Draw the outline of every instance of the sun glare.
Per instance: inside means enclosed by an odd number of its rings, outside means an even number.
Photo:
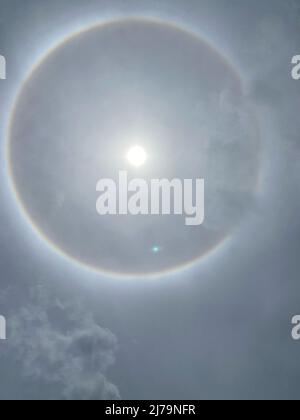
[[[140,146],[134,146],[128,151],[127,158],[128,162],[133,166],[138,167],[142,166],[146,163],[147,157],[146,151]]]

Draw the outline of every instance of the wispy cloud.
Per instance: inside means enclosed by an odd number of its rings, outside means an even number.
[[[10,321],[10,331],[9,344],[17,354],[17,359],[21,363],[23,375],[27,378],[46,385],[51,385],[55,387],[58,399],[82,400],[119,399],[120,395],[116,386],[109,382],[106,376],[107,369],[114,363],[117,346],[117,340],[113,333],[97,324],[91,315],[84,312],[77,305],[58,302],[51,302],[45,297],[40,296],[40,300],[36,299],[22,308]]]

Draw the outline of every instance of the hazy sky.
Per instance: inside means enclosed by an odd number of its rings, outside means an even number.
[[[291,79],[291,58],[300,52],[300,0],[106,0],[53,0],[47,3],[36,0],[0,0],[0,53],[7,58],[7,81],[0,81],[1,132],[0,211],[0,314],[6,315],[8,340],[0,343],[0,399],[8,399],[107,399],[300,398],[300,343],[291,340],[291,317],[300,313],[300,235],[299,206],[300,159],[299,136],[300,83]],[[121,279],[90,272],[58,254],[31,227],[11,192],[5,153],[7,121],[14,98],[31,68],[40,57],[70,34],[99,21],[134,16],[161,19],[196,33],[231,63],[235,72],[202,45],[183,48],[180,40],[163,32],[155,36],[139,32],[140,50],[129,51],[136,28],[131,28],[126,51],[122,49],[123,71],[107,72],[105,81],[94,78],[100,62],[96,59],[88,65],[90,94],[82,97],[81,87],[86,79],[73,66],[79,42],[52,58],[32,81],[24,95],[13,127],[18,144],[13,160],[19,178],[19,192],[46,233],[72,254],[87,252],[84,259],[97,259],[98,238],[85,236],[79,240],[73,226],[83,217],[76,199],[85,193],[76,187],[68,189],[70,173],[59,172],[62,156],[57,154],[62,144],[69,149],[74,133],[96,124],[95,108],[103,106],[96,90],[112,85],[114,98],[102,108],[111,112],[119,98],[143,98],[141,125],[148,136],[148,147],[160,149],[163,166],[181,155],[180,164],[158,173],[196,173],[194,157],[185,152],[196,150],[210,182],[208,189],[209,214],[206,227],[218,241],[226,231],[226,240],[209,255],[188,269],[156,279]],[[176,261],[193,256],[203,238],[186,235],[173,221],[164,226],[159,240],[165,245],[157,263],[145,251],[157,239],[152,228],[134,220],[123,229],[112,221],[107,229],[107,249],[101,253],[101,263],[116,269],[134,270],[136,257],[138,270],[177,265]],[[53,195],[62,204],[69,192],[76,205],[70,219],[64,212],[48,217],[43,212],[49,198],[41,173],[55,174],[57,183],[65,177],[64,195]],[[78,136],[79,150],[72,150],[72,163],[65,165],[73,171],[79,156],[95,166],[95,156],[84,150]],[[105,55],[108,65],[121,51],[118,34],[111,34]],[[117,120],[110,121],[105,113],[99,123],[106,134],[119,125],[125,133],[120,106]],[[203,74],[189,71],[191,67],[203,70],[202,56],[219,62],[217,71]],[[184,49],[184,58],[168,74],[168,67],[177,60],[176,42]],[[76,57],[82,67],[96,39]],[[131,101],[121,110],[129,121],[135,121]],[[104,156],[105,140],[101,131],[101,163],[113,152],[111,144]],[[50,91],[56,100],[61,93],[60,102],[51,107],[46,99]],[[89,172],[80,165],[78,179],[85,183]],[[165,131],[157,124],[157,113],[169,122]],[[35,149],[35,138],[42,135],[47,146]],[[77,119],[76,95],[83,98]],[[78,79],[78,90],[72,91],[72,77]],[[207,141],[198,145],[198,130]],[[173,97],[170,108],[165,108],[165,99]],[[137,57],[130,68],[126,58]],[[143,42],[151,48],[144,55]],[[249,121],[249,107],[256,117]],[[111,251],[112,260],[102,256]],[[181,143],[188,127],[186,143]],[[152,53],[154,61],[146,63]],[[158,72],[163,61],[166,67]],[[243,95],[238,91],[242,82]]]

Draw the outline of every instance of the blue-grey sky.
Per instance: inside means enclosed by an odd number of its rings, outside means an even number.
[[[291,339],[291,317],[300,313],[299,253],[300,249],[299,195],[300,165],[299,131],[300,83],[291,79],[291,58],[300,52],[300,1],[296,0],[142,0],[53,0],[49,2],[37,0],[0,0],[0,53],[7,58],[7,80],[0,82],[0,141],[1,145],[0,198],[0,314],[6,315],[8,340],[0,343],[0,399],[7,399],[240,399],[245,398],[298,399],[300,382],[300,343]],[[199,80],[203,95],[211,100],[222,92],[222,103],[244,122],[237,128],[218,115],[212,115],[213,106],[209,103],[205,110],[200,100],[196,109],[209,146],[195,150],[207,153],[216,169],[212,177],[215,183],[208,191],[210,209],[207,228],[220,238],[226,230],[226,240],[209,255],[187,269],[159,278],[114,278],[90,271],[61,256],[33,230],[12,193],[6,158],[7,122],[13,101],[29,71],[40,57],[70,34],[99,21],[136,16],[168,21],[195,33],[228,60],[242,79],[243,91],[242,107],[237,107],[237,79],[226,66]],[[40,180],[36,159],[46,168],[46,159],[30,149],[35,140],[25,121],[34,121],[33,133],[44,131],[49,142],[53,108],[60,112],[60,123],[65,127],[72,111],[65,116],[60,110],[76,107],[69,97],[63,98],[56,108],[36,104],[39,92],[48,94],[49,72],[62,96],[66,87],[66,75],[74,63],[75,45],[63,57],[55,56],[32,82],[21,101],[19,116],[12,123],[24,148],[14,155],[15,169],[24,177],[18,182],[28,206],[43,227],[45,222],[39,212],[45,207],[47,192],[35,194],[29,189]],[[113,80],[124,94],[146,93],[148,105],[158,104],[156,111],[163,110],[163,101],[171,95],[172,80],[177,83],[175,92],[180,101],[182,121],[175,118],[179,106],[175,99],[163,116],[170,119],[168,134],[185,132],[185,121],[191,122],[188,103],[201,94],[194,90],[193,72],[189,81],[179,77],[192,62],[198,69],[200,59],[191,46],[168,80],[164,72],[155,72],[152,80],[140,62],[139,69],[145,76],[134,86],[117,74]],[[138,260],[137,271],[142,267],[151,272],[156,263],[146,258],[140,245],[147,246],[150,229],[145,229],[128,251],[123,248],[136,224],[132,221],[131,229],[122,229],[122,247],[114,247],[115,230],[109,238],[112,260],[102,259],[110,267],[134,270],[134,254]],[[199,247],[199,238],[187,235],[170,222],[159,239],[166,242],[157,267],[175,265],[176,261],[189,259]],[[184,147],[176,137],[170,156],[170,137],[165,150],[169,159],[175,154],[182,156],[180,168],[183,174],[194,156],[182,153],[193,146],[196,122]],[[58,220],[52,215],[45,229],[57,241],[60,233],[64,240],[68,234],[66,216]],[[163,42],[182,42],[160,34],[162,41],[158,57],[157,38],[138,38],[152,47],[153,61],[163,62]],[[71,246],[72,234],[63,246],[81,253],[88,248],[90,257],[98,245],[97,241],[85,245],[86,237]],[[223,159],[229,152],[227,135],[233,136],[237,136],[230,159],[236,163],[226,170]],[[225,130],[221,148],[210,141],[221,127]],[[57,144],[69,142],[67,135],[47,144],[48,151],[56,152]],[[84,109],[95,98],[88,94],[80,111],[93,116],[94,109]],[[165,59],[174,62],[177,56],[172,43]],[[256,116],[252,126],[247,119],[250,106]],[[221,203],[222,217],[214,214],[214,203]],[[123,56],[143,57],[137,50]],[[164,150],[156,138],[151,144]],[[80,220],[80,209],[76,208],[75,221]],[[156,113],[151,109],[151,122],[155,120]],[[152,124],[151,136],[159,131]],[[87,70],[93,76],[94,62]],[[211,54],[200,48],[202,56]],[[221,180],[229,187],[220,188]],[[156,81],[157,90],[150,84]]]

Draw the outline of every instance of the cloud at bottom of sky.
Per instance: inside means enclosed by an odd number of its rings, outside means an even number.
[[[107,379],[106,374],[109,367],[114,364],[117,347],[117,340],[114,334],[98,325],[90,314],[88,314],[75,304],[71,303],[51,302],[45,293],[43,297],[36,297],[19,311],[10,321],[10,328],[9,347],[13,352],[21,366],[21,374],[25,380],[34,381],[44,387],[48,387],[55,390],[53,398],[72,400],[113,400],[120,399],[119,389]]]

